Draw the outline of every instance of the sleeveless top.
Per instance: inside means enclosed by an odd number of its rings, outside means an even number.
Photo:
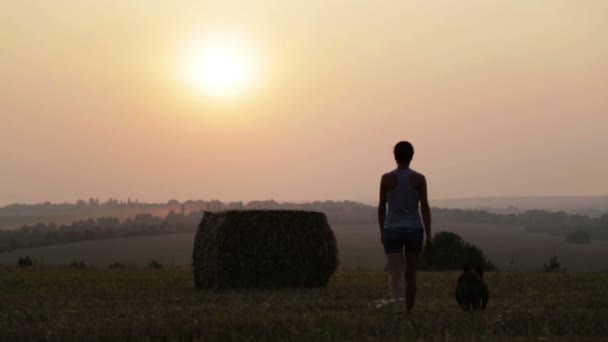
[[[422,221],[419,210],[419,193],[411,185],[410,180],[415,171],[410,169],[397,169],[391,172],[398,177],[398,185],[392,190],[387,193],[388,212],[385,219],[384,230],[414,231],[423,229]]]

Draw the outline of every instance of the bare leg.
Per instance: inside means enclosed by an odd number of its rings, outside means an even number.
[[[406,261],[405,279],[406,285],[406,309],[408,313],[411,311],[414,305],[416,293],[416,271],[417,265],[418,253],[406,253],[405,257]]]
[[[403,277],[404,266],[403,253],[390,253],[392,254],[387,254],[389,281],[388,280],[389,294],[390,298],[393,302],[393,309],[397,312],[401,311],[399,299],[403,293],[403,285],[402,281]]]

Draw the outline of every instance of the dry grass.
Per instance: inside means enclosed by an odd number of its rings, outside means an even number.
[[[144,339],[245,341],[252,340],[318,341],[329,340],[485,340],[605,340],[608,335],[608,274],[493,273],[486,275],[493,295],[486,313],[465,314],[459,310],[451,295],[456,273],[420,273],[419,278],[419,299],[412,315],[394,319],[389,310],[370,308],[370,302],[385,296],[384,272],[338,272],[325,289],[305,289],[214,291],[193,289],[190,269],[129,270],[46,268],[16,269],[0,268],[0,334],[2,341],[53,339]]]

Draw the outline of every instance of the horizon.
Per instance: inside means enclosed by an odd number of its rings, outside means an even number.
[[[351,202],[373,206],[377,205],[377,200],[331,199],[299,200],[282,200],[270,198],[262,199],[263,198],[244,200],[228,200],[216,198],[199,199],[189,198],[185,199],[169,198],[164,200],[150,201],[132,197],[121,198],[113,197],[104,198],[96,197],[87,197],[64,201],[56,201],[48,200],[40,202],[16,202],[4,204],[0,202],[0,208],[4,208],[13,205],[41,205],[47,203],[54,205],[68,204],[73,205],[78,203],[78,201],[84,201],[88,204],[90,199],[98,200],[101,203],[106,203],[111,200],[117,201],[122,204],[166,204],[171,201],[176,201],[180,203],[203,201],[203,202],[218,201],[226,204],[241,202],[245,204],[255,202],[273,201],[279,203],[285,203],[302,204],[316,202]],[[533,199],[546,200],[550,199],[565,200],[602,199],[608,199],[608,195],[574,196],[565,195],[563,196],[543,196],[532,195],[528,196],[492,196],[470,197],[440,198],[430,200],[431,206],[434,200],[438,202],[457,201],[494,200],[528,200]]]
[[[163,1],[131,2],[1,2],[0,45],[2,52],[0,95],[0,152],[3,176],[0,180],[0,204],[74,200],[95,193],[101,198],[138,198],[152,201],[167,198],[221,198],[225,200],[263,198],[308,200],[341,198],[367,202],[376,198],[380,176],[395,167],[391,149],[398,140],[411,140],[416,150],[412,167],[428,176],[430,199],[542,196],[600,196],[608,194],[608,158],[602,157],[607,149],[608,103],[603,85],[608,81],[608,45],[602,41],[608,30],[608,1],[544,0],[532,3],[469,1],[461,4],[443,0],[437,3],[367,2],[204,1],[185,0],[170,6]]]

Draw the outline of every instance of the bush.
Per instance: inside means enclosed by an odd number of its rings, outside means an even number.
[[[86,263],[85,265],[84,261],[79,261],[73,260],[68,266],[68,267],[76,269],[85,269],[86,267]]]
[[[265,288],[288,287],[324,287],[338,266],[338,254],[336,240],[324,214],[316,212],[293,211],[252,210],[250,211],[231,211],[216,213],[206,212],[200,224],[194,241],[193,260],[195,287],[232,288],[260,287]]]
[[[126,266],[118,261],[116,261],[108,266],[109,268],[114,269],[125,269],[126,267]]]
[[[159,269],[163,268],[163,265],[158,262],[159,261],[153,260],[149,263],[148,267],[151,269]]]
[[[543,265],[543,271],[546,272],[566,272],[567,270],[566,268],[562,268],[557,256],[553,255],[549,261],[548,263]]]
[[[447,270],[461,270],[464,264],[479,266],[484,270],[492,271],[497,269],[495,265],[490,261],[478,247],[465,241],[457,234],[450,232],[441,232],[434,235],[432,239],[433,248],[432,251],[424,253],[422,265],[421,269],[426,270],[446,271]]]
[[[23,258],[19,258],[18,262],[18,266],[21,267],[28,267],[33,265],[33,260],[28,256],[27,256]]]

